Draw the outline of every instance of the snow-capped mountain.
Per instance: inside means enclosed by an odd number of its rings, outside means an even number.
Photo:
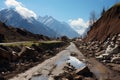
[[[77,32],[72,29],[67,23],[63,22],[61,22],[57,20],[50,16],[46,16],[44,17],[39,17],[39,21],[45,25],[52,29],[56,32],[60,34],[62,36],[69,36],[67,37],[72,38],[80,36]]]
[[[23,28],[27,30],[36,34],[41,34],[51,37],[57,37],[58,36],[56,32],[45,25],[41,23],[38,21],[36,21],[38,20],[33,17],[26,18],[18,13],[15,9],[4,9],[0,11],[0,21],[3,22],[4,22],[8,25],[16,27]]]

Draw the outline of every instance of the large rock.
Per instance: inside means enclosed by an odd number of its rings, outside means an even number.
[[[93,73],[91,72],[90,71],[88,67],[86,66],[81,68],[80,68],[76,70],[76,74],[81,75],[87,77],[93,77]]]
[[[120,54],[119,52],[116,56],[115,54],[111,60],[112,63],[116,63],[120,64]]]
[[[116,44],[117,45],[113,46],[109,45],[106,50],[106,53],[109,54],[115,54],[120,52],[120,46]]]
[[[5,50],[1,48],[0,49],[0,56],[2,60],[3,58],[9,60],[10,61],[11,60],[11,56],[12,56],[10,52]]]
[[[113,57],[111,61],[112,63],[116,63],[120,64],[120,57],[115,57],[114,58]]]
[[[3,42],[4,42],[5,38],[3,34],[0,34],[0,43]]]
[[[105,53],[105,50],[103,50],[94,54],[96,55],[94,56],[98,56]]]
[[[15,61],[17,59],[17,55],[15,51],[13,50],[12,49],[12,48],[6,46],[2,46],[1,44],[0,49],[0,55],[1,59],[5,59],[9,61]]]
[[[0,80],[7,80],[2,76],[0,75]]]

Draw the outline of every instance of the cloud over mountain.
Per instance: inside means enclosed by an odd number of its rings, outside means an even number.
[[[25,7],[24,6],[22,3],[15,0],[6,0],[5,3],[7,7],[11,8],[15,8],[16,11],[25,18],[29,18],[32,17],[37,18],[37,16],[34,12],[30,10]]]
[[[88,27],[89,25],[89,21],[85,22],[82,18],[80,18],[73,20],[74,19],[69,20],[69,23],[73,29],[77,31],[78,33],[82,35]]]

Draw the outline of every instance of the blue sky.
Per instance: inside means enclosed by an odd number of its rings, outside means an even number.
[[[16,7],[17,5],[15,5],[11,2],[13,1],[17,4],[21,6],[21,4],[23,8],[28,11],[30,10],[33,11],[32,13],[31,11],[31,16],[33,13],[34,12],[37,16],[43,16],[47,15],[51,16],[60,21],[64,21],[69,23],[75,30],[78,30],[78,32],[83,33],[84,29],[87,28],[90,14],[93,11],[95,11],[97,15],[98,16],[99,16],[104,6],[107,10],[109,8],[117,2],[120,2],[120,0],[1,0],[0,5],[0,9],[5,8],[9,6],[11,6],[11,4]],[[7,5],[6,3],[5,5],[5,1],[8,1]],[[23,12],[20,13],[23,14]],[[20,9],[19,10],[20,12]]]
[[[109,8],[110,7],[118,1],[120,2],[120,0],[16,0],[22,3],[25,7],[33,11],[38,15],[43,16],[47,15],[52,16],[57,19],[61,21],[68,21],[69,19],[73,19],[82,18],[86,21],[89,20],[89,16],[90,12],[94,10],[99,16],[99,14],[101,11],[103,7]],[[0,8],[4,8],[5,6],[4,1],[6,0],[1,0],[0,4]]]

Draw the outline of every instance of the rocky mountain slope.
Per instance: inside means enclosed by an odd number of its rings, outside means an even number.
[[[111,37],[116,34],[120,33],[120,4],[119,3],[115,5],[103,14],[101,18],[94,24],[88,33],[88,34],[85,39],[85,41],[98,41],[96,40],[103,42],[104,41],[109,37]]]
[[[55,37],[59,35],[56,35],[57,33],[43,24],[38,21],[36,21],[38,20],[33,17],[31,17],[27,18],[21,15],[20,16],[20,12],[19,14],[15,9],[4,9],[0,11],[0,21],[5,23],[10,26],[13,26],[19,28],[23,28],[31,32],[36,34],[40,34],[51,37]]]
[[[52,29],[56,32],[62,36],[66,36],[70,38],[73,38],[81,36],[80,35],[70,27],[67,23],[63,22],[61,22],[57,20],[50,16],[47,16],[43,17],[39,17],[39,21],[45,25]]]
[[[41,35],[34,34],[26,30],[19,28],[15,28],[10,26],[6,26],[6,24],[1,22],[0,23],[0,42],[9,42],[20,41],[24,41],[37,40],[46,40],[44,39],[48,40],[49,38],[45,36]]]
[[[47,16],[43,17],[39,17],[38,19],[33,17],[28,17],[28,18],[23,16],[18,12],[14,9],[4,9],[0,11],[0,21],[7,24],[7,25],[12,26],[19,28],[23,28],[31,32],[36,34],[40,34],[51,37],[55,37],[66,36],[70,38],[78,37],[79,35],[78,33],[71,28],[68,24],[64,22],[64,23],[57,20],[52,17]]]
[[[102,72],[103,73],[99,72],[97,74],[99,73],[99,75],[102,75],[105,76],[101,79],[97,79],[100,80],[115,80],[120,79],[120,48],[120,26],[119,28],[120,22],[120,3],[119,3],[115,5],[103,14],[103,15],[92,27],[88,33],[88,34],[85,39],[76,39],[75,43],[79,49],[84,55],[85,56],[87,57],[89,61],[88,61],[89,65],[91,65],[93,66],[89,69],[91,69],[92,67],[96,74],[97,71],[94,70],[98,68],[100,71],[104,71]],[[98,66],[94,61],[94,64],[89,63],[91,60],[92,59],[93,59],[101,63],[101,64],[106,66],[106,68],[101,66],[102,67]]]
[[[99,42],[101,41],[96,41],[86,42],[80,39],[76,40],[75,43],[79,49],[84,55],[85,56],[89,59],[88,60],[89,65],[93,66],[89,68],[92,70],[93,70],[93,73],[97,74],[96,73],[96,72],[100,74],[98,75],[104,76],[104,78],[99,80],[115,80],[120,79],[120,75],[119,77],[120,73],[120,34],[117,34],[110,38],[106,38],[108,39],[103,43]],[[103,66],[101,66],[101,67],[96,64],[96,62],[91,62],[93,63],[89,62],[92,60],[90,59],[94,59],[99,62],[102,63]],[[106,69],[103,67],[104,66],[106,66]],[[107,69],[107,73],[106,71]],[[96,70],[97,69],[99,70]],[[101,72],[102,71],[104,72]]]

